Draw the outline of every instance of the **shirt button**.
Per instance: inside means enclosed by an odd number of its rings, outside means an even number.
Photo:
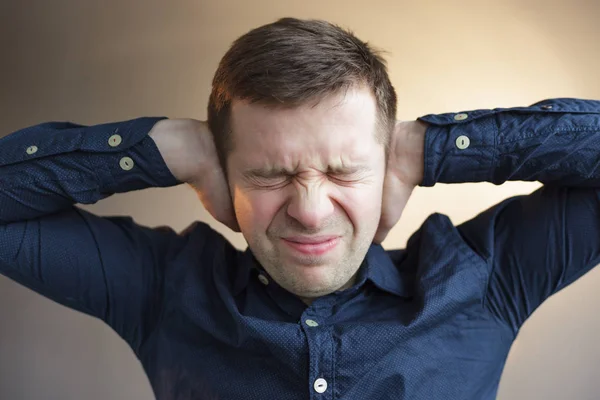
[[[540,107],[543,109],[544,109],[548,110],[553,108],[552,105],[544,105]]]
[[[109,138],[108,142],[111,147],[115,147],[121,144],[122,140],[122,138],[120,135],[116,134],[114,135],[113,135]]]
[[[327,389],[327,382],[325,379],[321,378],[318,379],[314,381],[314,390],[318,393],[324,393]]]
[[[31,146],[26,149],[27,154],[31,155],[32,154],[36,153],[38,151],[38,147],[36,146]]]
[[[269,283],[269,281],[267,277],[262,274],[259,274],[258,277],[259,281],[265,285],[268,285]]]
[[[464,120],[468,118],[468,114],[464,113],[459,113],[454,116],[454,119],[458,121]]]
[[[467,136],[461,135],[456,140],[456,147],[462,150],[468,148],[470,144],[470,140]]]
[[[134,165],[134,164],[133,160],[129,157],[122,157],[120,161],[120,167],[124,170],[128,171],[132,169]]]
[[[320,325],[315,321],[311,319],[307,319],[305,322],[306,324],[307,325],[311,327],[316,327]]]

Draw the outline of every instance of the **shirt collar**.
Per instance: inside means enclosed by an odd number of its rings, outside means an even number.
[[[388,253],[384,250],[382,246],[377,244],[372,244],[369,249],[363,263],[365,271],[366,279],[374,283],[379,289],[403,297],[412,297],[412,292],[411,281],[408,275],[401,272],[400,266],[395,264]]]
[[[355,286],[362,286],[368,280],[381,290],[403,297],[412,297],[412,292],[411,279],[407,274],[403,274],[400,269],[381,245],[372,244],[369,249],[363,262],[358,272]],[[251,275],[259,273],[269,276],[256,259],[248,247],[241,255],[242,259],[238,265],[238,269],[233,286],[233,294],[236,296],[244,290],[248,284]]]

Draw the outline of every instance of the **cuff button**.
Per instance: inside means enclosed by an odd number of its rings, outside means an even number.
[[[31,146],[26,149],[26,153],[30,155],[36,153],[38,151],[38,147],[36,146]]]
[[[456,146],[457,148],[462,150],[468,148],[470,144],[470,140],[467,136],[461,135],[456,140]]]
[[[119,146],[122,142],[122,138],[120,135],[116,134],[115,134],[111,136],[108,141],[109,146],[114,147],[115,147]]]
[[[122,157],[120,161],[120,166],[123,170],[127,171],[131,170],[134,166],[134,164],[133,160],[129,157]]]

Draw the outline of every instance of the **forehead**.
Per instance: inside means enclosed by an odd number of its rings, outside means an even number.
[[[342,94],[337,94],[324,98],[316,105],[310,104],[288,109],[276,109],[260,104],[234,101],[232,105],[231,120],[233,151],[229,156],[245,164],[251,162],[255,164],[260,162],[280,167],[297,167],[309,163],[312,168],[320,164],[331,163],[332,159],[340,160],[345,162],[372,157],[374,153],[382,149],[376,138],[376,105],[374,97],[368,89],[354,89]]]

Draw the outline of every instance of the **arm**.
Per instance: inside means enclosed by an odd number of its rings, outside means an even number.
[[[4,224],[32,219],[69,209],[76,203],[92,204],[115,193],[141,189],[154,186],[171,186],[179,183],[160,159],[160,153],[147,133],[161,119],[157,118],[142,118],[130,121],[86,127],[81,125],[57,122],[41,124],[20,130],[0,139],[0,223]]]
[[[75,203],[90,204],[113,194],[151,187],[164,187],[176,185],[186,179],[192,180],[197,173],[198,164],[179,162],[202,154],[193,139],[198,132],[190,122],[142,118],[130,121],[88,127],[69,123],[49,123],[26,128],[0,139],[0,273],[60,303],[104,320],[137,350],[155,322],[160,309],[165,262],[177,252],[184,239],[169,229],[152,229],[138,225],[129,217],[99,217],[75,207]]]
[[[424,174],[421,186],[432,186],[436,183],[488,182],[500,184],[508,180],[535,181],[566,186],[595,187],[600,186],[600,171],[597,167],[600,151],[600,100],[554,99],[540,102],[528,107],[520,107],[423,116],[418,119],[429,124],[424,142]]]
[[[572,283],[600,263],[600,189],[553,186],[544,186],[531,194],[509,198],[457,227],[465,242],[482,258],[486,266],[482,272],[488,278],[484,305],[495,317],[509,326],[515,334],[528,317],[549,297]]]
[[[547,100],[530,107],[466,112],[468,118],[456,120],[457,113],[422,117],[430,125],[425,138],[423,186],[430,186],[437,182],[447,183],[488,181],[497,184],[510,180],[540,181],[546,185],[530,195],[510,198],[458,227],[463,238],[485,261],[488,282],[484,304],[497,318],[510,326],[515,333],[536,308],[547,298],[576,280],[600,262],[600,172],[597,168],[600,151],[600,102],[569,99]],[[470,143],[461,142],[466,136]]]

